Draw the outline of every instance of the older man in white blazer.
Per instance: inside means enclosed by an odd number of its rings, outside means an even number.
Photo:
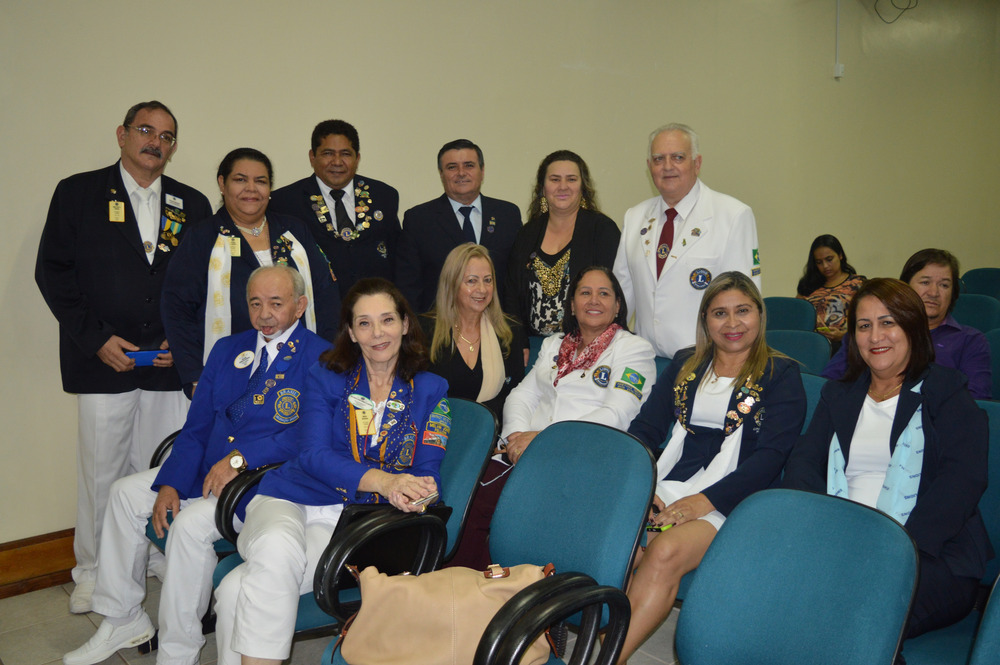
[[[714,276],[726,271],[737,270],[751,276],[759,289],[761,268],[754,214],[748,206],[732,197],[711,190],[698,179],[702,158],[698,149],[698,137],[689,126],[674,123],[659,128],[650,134],[647,164],[660,196],[642,202],[626,211],[614,272],[622,286],[629,309],[635,312],[635,332],[653,344],[658,356],[673,357],[678,350],[695,343],[696,318],[703,291]]]

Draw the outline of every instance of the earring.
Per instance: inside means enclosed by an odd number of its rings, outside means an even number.
[[[539,205],[540,211],[543,214],[548,212],[548,204],[546,199],[543,195],[540,199]]]
[[[585,209],[587,209],[587,201],[585,198],[581,198],[580,207],[580,208]]]

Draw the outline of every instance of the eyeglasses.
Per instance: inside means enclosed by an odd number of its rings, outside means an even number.
[[[173,134],[165,131],[157,136],[154,129],[148,126],[136,126],[126,126],[126,129],[131,129],[138,132],[147,138],[154,137],[158,139],[158,140],[171,146],[175,145],[177,140]]]

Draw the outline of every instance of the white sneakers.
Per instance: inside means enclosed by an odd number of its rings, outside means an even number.
[[[140,611],[134,620],[125,625],[116,627],[106,620],[102,622],[94,635],[81,647],[64,655],[63,660],[64,665],[92,665],[104,661],[120,649],[140,645],[152,639],[155,633],[155,629],[145,612]]]
[[[77,583],[69,599],[69,611],[74,614],[82,614],[90,612],[92,607],[92,597],[95,589],[96,581],[92,579]]]

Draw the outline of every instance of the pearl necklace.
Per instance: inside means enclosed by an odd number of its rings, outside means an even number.
[[[257,227],[250,228],[244,227],[237,224],[238,228],[242,231],[246,232],[255,237],[259,237],[261,235],[263,228],[267,221],[265,216]]]

